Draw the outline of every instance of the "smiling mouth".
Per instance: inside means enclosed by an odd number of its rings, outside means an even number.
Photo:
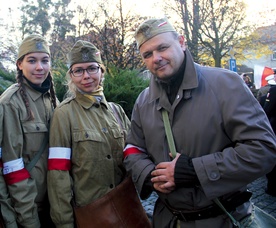
[[[92,84],[94,83],[91,82],[90,83],[86,83],[82,85],[86,87],[93,85]]]
[[[164,65],[159,65],[158,68],[157,66],[155,70],[158,70],[156,71],[161,70],[166,67],[167,64],[162,64]]]

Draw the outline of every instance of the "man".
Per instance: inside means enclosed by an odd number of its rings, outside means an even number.
[[[267,85],[263,86],[259,89],[257,93],[257,97],[256,97],[259,102],[263,108],[266,98],[268,92],[272,85],[273,86],[275,84],[274,75],[270,75],[265,78],[266,82],[267,80]]]
[[[268,81],[268,82],[271,86],[267,94],[265,102],[263,107],[265,112],[266,113],[271,125],[274,132],[275,134],[276,132],[276,70],[274,70],[274,78]],[[267,179],[267,186],[266,193],[275,197],[276,197],[276,166],[274,166],[273,170],[266,175]]]
[[[252,206],[249,201],[250,196],[246,191],[246,185],[271,170],[275,164],[276,152],[276,140],[265,113],[247,86],[237,74],[227,70],[218,68],[204,67],[194,63],[190,53],[186,47],[184,37],[178,34],[166,18],[162,19],[150,19],[142,23],[136,31],[135,37],[140,53],[145,64],[152,74],[149,88],[144,89],[138,97],[133,109],[130,131],[127,138],[127,145],[124,150],[124,163],[131,174],[138,191],[142,199],[146,198],[155,190],[159,197],[156,203],[153,218],[153,227],[172,227],[176,224],[181,227],[232,227],[231,222],[213,202],[218,196],[237,220],[251,213]],[[161,113],[163,108],[168,111],[177,154],[175,159],[171,159]]]

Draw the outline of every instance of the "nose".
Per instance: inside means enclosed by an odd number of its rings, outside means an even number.
[[[153,61],[156,63],[160,62],[162,59],[162,57],[159,52],[153,52]]]
[[[87,69],[85,69],[83,75],[84,73],[83,78],[90,78],[91,75],[88,74]]]
[[[42,64],[39,60],[36,65],[36,69],[38,70],[42,70],[43,68]]]

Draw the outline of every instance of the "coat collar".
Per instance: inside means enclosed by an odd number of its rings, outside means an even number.
[[[107,102],[105,96],[103,95],[101,100],[99,103],[98,101],[95,97],[92,99],[91,99],[87,97],[86,97],[78,91],[76,91],[76,98],[75,98],[76,100],[83,108],[88,109],[92,107],[92,106],[96,106],[96,107],[100,105],[102,105],[107,108],[108,106],[107,107]]]
[[[25,86],[27,89],[26,91],[29,95],[33,101],[35,101],[45,94],[50,94],[49,91],[49,90],[45,93],[44,94],[38,91],[31,87],[27,81],[25,80],[27,79],[23,79],[23,82]]]
[[[189,98],[190,96],[190,91],[193,89],[198,87],[198,77],[193,59],[188,49],[186,49],[185,52],[185,56],[186,66],[184,71],[184,75],[179,91],[183,91],[184,95],[184,98]],[[152,75],[150,82],[149,102],[159,99],[163,100],[163,98],[165,95],[165,91],[161,88],[160,84],[156,81],[154,76]]]

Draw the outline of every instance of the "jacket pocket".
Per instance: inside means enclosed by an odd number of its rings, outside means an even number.
[[[48,130],[47,126],[43,123],[26,122],[24,123],[22,123],[22,127],[25,134],[32,133],[43,133],[48,132]]]
[[[97,132],[89,130],[83,130],[81,131],[77,131],[73,132],[73,141],[76,142],[89,141],[87,140],[92,141],[101,142],[103,141],[101,135]]]

